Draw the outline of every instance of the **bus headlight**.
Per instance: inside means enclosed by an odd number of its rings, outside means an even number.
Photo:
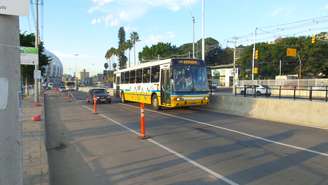
[[[208,99],[207,95],[205,98],[204,96],[204,100],[207,101]]]
[[[177,97],[176,100],[178,101],[182,101],[185,100],[181,97]]]

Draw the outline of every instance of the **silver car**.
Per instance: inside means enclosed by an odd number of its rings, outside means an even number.
[[[240,93],[243,95],[253,95],[260,96],[264,95],[267,96],[271,96],[271,90],[269,86],[263,85],[253,85],[249,86],[241,87],[241,89]],[[246,89],[246,93],[245,91]]]

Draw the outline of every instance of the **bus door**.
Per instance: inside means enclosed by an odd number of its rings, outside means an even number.
[[[171,104],[171,96],[170,79],[170,69],[169,67],[167,68],[162,68],[161,71],[161,104],[163,105],[167,104]]]
[[[120,95],[120,84],[121,80],[120,76],[116,76],[116,85],[115,89],[116,87],[116,92],[115,93],[118,98]]]

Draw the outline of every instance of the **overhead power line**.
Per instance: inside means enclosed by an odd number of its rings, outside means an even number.
[[[268,26],[262,26],[257,28],[256,38],[256,42],[264,42],[273,41],[278,38],[280,38],[292,36],[298,36],[298,35],[303,33],[307,35],[312,34],[319,31],[327,31],[326,27],[328,26],[328,16],[320,16],[322,17],[318,17],[291,22],[287,23]],[[241,36],[238,36],[239,39],[238,44],[242,45],[247,44],[251,44],[255,41],[253,37],[254,33],[249,33]],[[223,40],[226,41],[233,40],[233,38]]]

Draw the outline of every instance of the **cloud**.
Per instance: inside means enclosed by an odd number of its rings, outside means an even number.
[[[180,10],[188,6],[195,4],[199,0],[92,0],[92,6],[89,8],[88,13],[96,17],[92,19],[92,24],[104,24],[107,26],[116,27],[123,23],[129,23],[144,16],[151,10],[155,8],[164,8],[171,11],[175,12]]]
[[[95,5],[100,7],[105,5],[113,1],[114,0],[92,0],[92,1]]]
[[[146,37],[142,43],[141,45],[146,45],[151,46],[149,45],[157,44],[159,42],[172,42],[172,41],[176,36],[174,32],[164,32],[166,33],[156,34],[152,34]]]

